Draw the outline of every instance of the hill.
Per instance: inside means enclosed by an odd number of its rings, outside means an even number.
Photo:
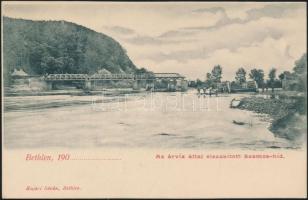
[[[133,73],[139,71],[127,55],[125,49],[116,41],[105,34],[99,33],[87,28],[70,22],[62,21],[36,21],[3,17],[3,66],[4,82],[6,86],[10,80],[9,74],[15,69],[22,69],[29,74],[38,75],[49,73],[85,73],[92,74],[102,69],[107,70],[112,73]]]

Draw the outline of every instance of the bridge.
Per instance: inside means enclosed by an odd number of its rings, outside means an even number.
[[[155,73],[153,74],[95,74],[91,75],[85,74],[49,74],[42,77],[44,81],[51,81],[68,80],[66,81],[73,80],[123,80],[147,80],[168,79],[184,79],[185,77],[177,73]]]
[[[181,90],[186,90],[188,85],[185,77],[177,73],[151,73],[129,74],[110,74],[96,73],[91,75],[89,74],[57,74],[35,75],[29,75],[22,70],[17,70],[15,69],[11,76],[16,84],[24,83],[26,82],[30,85],[35,85],[48,90],[56,89],[56,86],[65,85],[70,85],[87,90],[97,89],[100,87],[108,86],[110,80],[112,86],[114,81],[126,81],[119,84],[127,84],[127,86],[132,85],[133,89],[138,89],[142,88],[151,89],[167,88],[168,91]]]
[[[120,81],[122,80],[133,81],[133,89],[137,89],[141,87],[149,88],[155,88],[155,82],[159,82],[163,80],[167,81],[167,89],[178,88],[185,88],[187,83],[184,76],[183,76],[178,73],[158,73],[136,74],[99,74],[97,73],[92,75],[84,74],[48,74],[39,78],[47,83],[49,89],[53,89],[55,84],[65,81],[65,82],[69,81],[73,81],[84,82],[83,86],[85,90],[90,90],[96,87],[102,81]]]

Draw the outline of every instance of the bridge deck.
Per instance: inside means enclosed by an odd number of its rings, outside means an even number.
[[[157,73],[153,75],[147,74],[96,74],[92,75],[82,74],[52,74],[46,75],[42,78],[47,81],[66,80],[145,80],[166,79],[184,79],[185,77],[177,73]]]

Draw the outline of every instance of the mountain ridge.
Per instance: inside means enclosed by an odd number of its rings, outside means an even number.
[[[107,70],[112,73],[135,73],[139,70],[130,59],[122,45],[111,37],[81,25],[63,20],[39,20],[17,19],[4,16],[3,19],[3,67],[4,83],[7,84],[10,82],[10,73],[15,69],[23,69],[26,73],[36,75],[41,75],[49,73],[83,73],[92,74],[102,69]]]

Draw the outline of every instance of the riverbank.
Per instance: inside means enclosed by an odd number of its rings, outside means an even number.
[[[97,90],[87,91],[79,89],[64,90],[60,90],[40,91],[30,91],[32,90],[25,91],[21,91],[15,92],[8,90],[10,89],[5,90],[5,96],[41,96],[60,95],[77,95],[81,96],[90,95],[102,95],[100,94],[109,95],[121,95],[125,94],[140,93],[145,91],[139,90],[128,89],[122,88],[118,88],[116,89],[111,89]]]
[[[248,97],[242,98],[240,103],[237,108],[245,110],[249,110],[258,113],[267,114],[271,119],[271,125],[268,129],[277,137],[285,138],[292,141],[304,141],[302,137],[306,137],[307,128],[306,119],[306,112],[307,108],[306,101],[306,94],[299,94],[289,93],[276,93],[272,95],[261,95],[259,94]]]

